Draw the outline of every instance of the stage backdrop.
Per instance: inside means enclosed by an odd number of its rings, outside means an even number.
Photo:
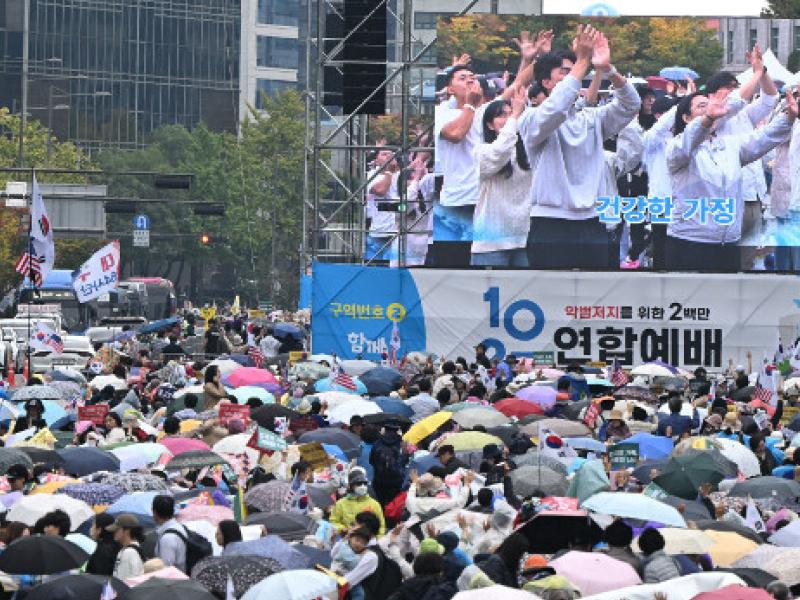
[[[626,366],[657,360],[689,369],[701,366],[714,370],[726,368],[730,358],[737,364],[746,364],[748,350],[752,351],[754,365],[758,365],[764,353],[774,354],[779,331],[785,347],[800,334],[800,277],[773,275],[442,270],[424,269],[408,270],[315,263],[312,271],[313,353],[335,353],[341,358],[380,359],[389,352],[393,323],[397,323],[401,341],[401,354],[422,349],[453,359],[461,355],[472,361],[476,343],[486,343],[489,355],[531,357],[533,352],[551,351],[559,364],[573,358],[610,362],[617,358]]]

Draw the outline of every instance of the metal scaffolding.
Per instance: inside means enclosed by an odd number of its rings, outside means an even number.
[[[343,46],[366,20],[340,38],[327,37],[326,26],[332,19],[343,18],[343,0],[309,0],[307,8],[308,30],[306,61],[307,78],[303,240],[301,251],[303,272],[308,274],[313,261],[355,264],[371,264],[365,257],[366,227],[366,190],[383,169],[377,171],[367,182],[367,154],[377,150],[391,150],[401,169],[406,169],[409,154],[419,149],[421,135],[411,131],[412,120],[419,115],[430,115],[429,133],[433,124],[433,99],[422,94],[427,83],[429,91],[435,82],[436,64],[430,57],[436,40],[423,44],[413,33],[414,0],[376,0],[375,9],[386,7],[389,57],[384,81],[370,93],[370,97],[385,93],[388,112],[399,115],[401,133],[399,143],[379,147],[367,144],[371,117],[358,114],[341,115],[325,103],[325,69],[336,69],[341,73],[344,63]],[[424,216],[412,221],[401,211],[397,220],[397,228],[383,246],[388,249],[396,239],[397,266],[406,266],[406,235]],[[407,206],[406,184],[398,186],[400,206]],[[468,13],[480,0],[463,0],[461,14]],[[350,64],[369,64],[362,60]]]

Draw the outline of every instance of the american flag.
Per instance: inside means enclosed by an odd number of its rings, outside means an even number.
[[[772,390],[766,389],[762,387],[758,387],[753,391],[753,396],[760,400],[766,404],[772,404],[773,397],[774,393]]]
[[[248,354],[254,361],[256,368],[260,368],[265,358],[263,354],[257,346],[249,346],[248,350]]]
[[[615,359],[613,365],[610,380],[615,386],[620,387],[625,385],[629,382],[629,378],[627,374],[623,371],[620,364],[619,359]]]
[[[62,338],[55,332],[41,322],[37,322],[37,329],[30,343],[31,347],[35,350],[43,350],[50,349],[58,354],[63,353],[64,346]]]
[[[331,381],[340,386],[351,391],[356,391],[357,387],[356,383],[351,376],[347,375],[335,362],[331,369]]]
[[[19,273],[28,277],[32,282],[34,287],[42,287],[43,282],[39,260],[35,258],[31,261],[31,256],[26,250],[22,255],[15,265],[15,270]]]

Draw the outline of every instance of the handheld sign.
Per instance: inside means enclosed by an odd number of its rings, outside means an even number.
[[[219,404],[219,420],[223,425],[227,425],[232,420],[240,420],[246,423],[249,421],[250,415],[250,406],[227,403]]]
[[[311,464],[315,471],[326,468],[329,464],[328,456],[323,447],[319,442],[302,445],[298,448],[301,455],[302,459]]]
[[[638,464],[639,456],[639,445],[635,443],[620,443],[608,447],[608,454],[612,467],[616,469],[623,468],[630,468],[634,467]]]
[[[276,451],[282,451],[288,448],[287,442],[282,438],[276,435],[270,431],[262,427],[258,427],[248,442],[247,447],[251,448],[270,455]]]
[[[98,405],[86,406],[78,408],[78,421],[89,421],[96,425],[103,425],[105,418],[109,411],[109,405],[99,404]]]

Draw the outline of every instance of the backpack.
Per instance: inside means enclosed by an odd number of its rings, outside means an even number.
[[[403,581],[402,571],[397,563],[386,555],[378,546],[372,546],[368,549],[378,555],[378,565],[375,571],[369,576],[361,582],[361,584],[366,594],[366,600],[386,600],[399,588]]]
[[[381,480],[402,481],[405,477],[405,460],[400,446],[389,446],[380,438],[373,446],[370,457],[370,462],[374,469],[374,480]]]
[[[176,529],[169,529],[163,534],[172,533],[179,537],[184,543],[186,547],[186,573],[190,574],[196,564],[201,560],[213,555],[213,549],[211,543],[202,536],[195,532],[187,530],[186,535]]]

